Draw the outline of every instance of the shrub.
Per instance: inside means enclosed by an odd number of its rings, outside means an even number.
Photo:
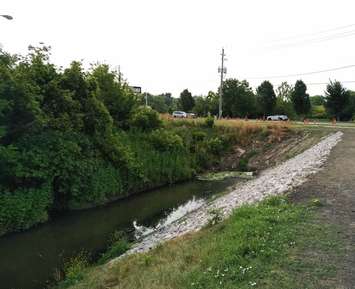
[[[198,130],[194,130],[192,133],[192,138],[194,142],[200,142],[206,139],[207,138],[207,134],[205,132]]]
[[[0,197],[0,236],[9,232],[27,229],[36,224],[47,221],[48,217],[47,209],[52,205],[52,199],[49,186],[45,185],[41,188],[33,189],[19,189],[14,192],[1,192]]]
[[[97,263],[102,264],[125,253],[130,248],[130,244],[125,233],[121,231],[115,231],[110,241],[111,243],[108,248],[108,249],[101,257]]]
[[[66,288],[66,287],[71,286],[83,279],[84,275],[84,270],[89,266],[88,255],[87,253],[83,251],[76,256],[72,258],[64,264],[64,274],[65,280],[61,285]]]
[[[167,130],[160,129],[153,132],[152,133],[149,138],[150,142],[156,150],[161,151],[181,150],[184,147],[182,138],[178,135],[172,132]]]
[[[220,155],[224,152],[226,147],[224,142],[221,138],[217,137],[215,137],[206,141],[206,145],[208,152],[209,152],[215,155]]]
[[[144,131],[150,131],[158,128],[161,127],[162,123],[157,112],[149,107],[143,106],[139,106],[133,113],[130,119],[130,125],[135,128],[140,129]]]
[[[248,160],[242,158],[242,159],[239,160],[238,170],[239,169],[241,171],[248,171]]]
[[[214,118],[213,116],[209,116],[205,119],[205,123],[204,123],[206,127],[212,128],[214,125]]]

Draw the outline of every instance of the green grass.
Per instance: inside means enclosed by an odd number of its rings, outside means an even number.
[[[336,271],[333,261],[341,254],[341,245],[334,237],[333,228],[314,222],[314,217],[317,206],[310,204],[306,206],[290,204],[284,197],[272,198],[257,205],[243,207],[236,210],[232,217],[225,221],[216,225],[207,227],[198,233],[190,234],[162,245],[148,253],[129,256],[110,267],[99,266],[86,270],[83,280],[71,288],[95,288],[155,289],[232,288],[244,289],[249,288],[278,289],[334,288],[334,278]]]

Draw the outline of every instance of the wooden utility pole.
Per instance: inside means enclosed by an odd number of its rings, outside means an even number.
[[[223,82],[224,74],[226,74],[226,69],[224,66],[225,56],[226,56],[224,52],[224,48],[222,48],[221,59],[221,67],[219,67],[218,72],[220,72],[220,79],[219,96],[219,111],[218,118],[222,118],[222,106],[223,88]]]

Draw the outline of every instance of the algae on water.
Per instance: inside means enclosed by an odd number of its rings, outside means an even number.
[[[203,175],[197,176],[197,179],[203,181],[218,181],[223,180],[227,178],[234,178],[234,177],[250,179],[253,178],[253,172],[249,172],[231,171],[223,171],[225,172],[209,173]]]

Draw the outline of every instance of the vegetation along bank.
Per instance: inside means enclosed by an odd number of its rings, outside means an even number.
[[[4,53],[0,54],[0,235],[29,228],[36,224],[47,221],[52,212],[93,207],[151,188],[189,179],[201,171],[216,167],[222,156],[231,152],[236,145],[248,147],[252,140],[273,140],[271,137],[285,130],[284,126],[272,125],[215,125],[213,118],[190,121],[173,121],[160,118],[158,113],[149,107],[142,107],[137,96],[121,78],[106,65],[96,63],[88,71],[84,70],[80,62],[74,62],[64,70],[57,67],[50,62],[48,47],[36,48],[31,47],[27,56],[12,55]]]

